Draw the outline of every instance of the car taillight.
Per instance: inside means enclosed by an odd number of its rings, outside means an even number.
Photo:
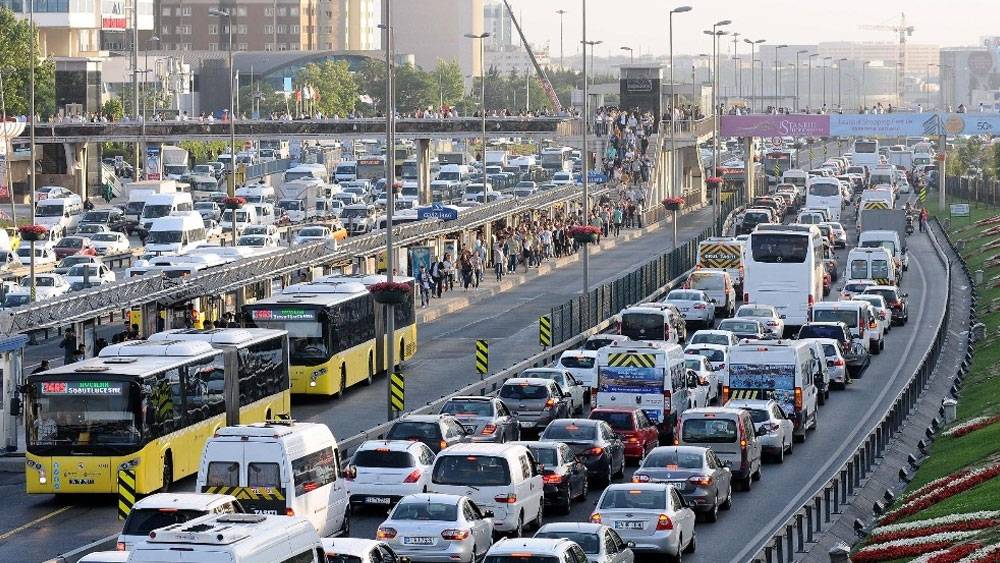
[[[634,473],[632,477],[632,483],[646,483],[650,482],[650,477],[644,474]]]
[[[590,516],[590,520],[592,523],[601,524],[602,522],[602,517],[600,513],[595,513]]]
[[[722,391],[722,404],[724,404],[729,401],[730,391],[730,387],[728,386],[723,386]]]
[[[403,481],[403,483],[416,483],[419,479],[421,475],[421,471],[419,469],[415,469],[408,474]]]
[[[639,443],[639,439],[638,438],[634,436],[629,436],[626,441],[629,443],[633,444],[637,444]]]
[[[874,329],[878,327],[877,322],[873,320],[869,323],[869,327],[870,329]]]
[[[515,504],[517,501],[517,495],[512,493],[508,493],[510,494],[496,496],[494,500],[498,503],[503,504]]]
[[[687,481],[697,486],[705,487],[710,486],[714,483],[714,479],[710,476],[694,476],[690,478]]]
[[[378,527],[376,535],[376,539],[381,540],[386,540],[395,538],[398,532],[394,529],[389,527]]]
[[[767,326],[777,326],[777,321],[771,320],[766,322]]]
[[[482,435],[491,435],[495,433],[497,429],[496,424],[488,423],[483,428],[481,432]]]
[[[286,516],[295,516],[295,512],[293,508],[289,507],[287,507],[285,513]]]
[[[897,310],[902,309],[902,303],[897,301],[897,302],[891,304],[890,307]]]
[[[594,447],[584,451],[584,455],[597,456],[603,455],[604,451],[604,447]]]
[[[458,541],[463,540],[469,537],[471,533],[469,529],[444,529],[441,534],[442,538],[446,540]]]
[[[562,476],[558,474],[544,474],[543,477],[543,483],[548,484],[561,484],[563,480]]]
[[[745,303],[749,303],[750,301],[750,297],[748,292],[744,292],[743,297],[743,302]]]
[[[795,387],[794,392],[794,401],[795,409],[798,411],[802,410],[803,402],[802,387]]]
[[[660,514],[657,523],[656,530],[660,531],[667,530],[672,530],[673,526],[672,522],[669,516],[665,514]]]
[[[835,358],[837,359],[833,360],[832,365],[838,367],[842,367],[846,364],[845,363],[844,359],[840,358]]]
[[[555,406],[556,402],[554,398],[550,398],[546,400],[545,405],[546,408],[551,408]]]

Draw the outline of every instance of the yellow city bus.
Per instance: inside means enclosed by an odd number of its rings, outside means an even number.
[[[198,339],[153,335],[149,341],[132,341],[108,346],[96,357],[29,376],[26,388],[27,420],[26,488],[28,493],[116,493],[118,470],[134,470],[137,494],[169,489],[171,483],[196,472],[205,443],[217,429],[228,424],[258,422],[290,415],[287,333],[273,330],[218,329],[211,331],[187,331],[202,334]]]
[[[244,323],[250,326],[288,331],[290,346],[292,394],[341,396],[346,389],[361,382],[369,384],[382,369],[384,353],[377,344],[377,335],[381,334],[386,307],[375,302],[368,290],[369,286],[385,280],[384,276],[343,275],[322,277],[314,281],[286,287],[281,293],[244,307]],[[396,362],[401,362],[414,356],[417,348],[413,278],[398,278],[394,281],[410,284],[411,289],[394,308],[395,329],[394,336]]]

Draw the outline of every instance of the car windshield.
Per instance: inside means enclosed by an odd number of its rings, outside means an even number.
[[[751,322],[735,321],[728,319],[721,321],[718,327],[721,330],[725,330],[733,332],[737,334],[753,334],[758,332],[759,326],[757,323]]]
[[[753,422],[758,423],[766,422],[770,420],[770,415],[766,410],[762,409],[743,409],[748,411],[750,415]]]
[[[798,336],[800,339],[807,338],[828,338],[838,340],[844,339],[844,331],[840,326],[818,325],[806,325],[800,328]]]
[[[682,441],[689,443],[733,443],[736,439],[737,433],[736,422],[728,419],[708,418],[694,418],[683,421],[682,429]]]
[[[553,447],[543,447],[536,442],[532,442],[529,448],[538,463],[545,466],[551,467],[557,465],[557,448]]]
[[[456,399],[451,399],[442,408],[441,412],[444,414],[451,414],[459,416],[479,416],[488,417],[493,415],[493,410],[492,403],[488,400]]]
[[[52,276],[35,276],[35,287],[54,287],[56,284],[56,278]],[[24,277],[20,283],[21,287],[31,287],[31,282],[30,277]]]
[[[840,187],[837,185],[826,183],[822,183],[818,184],[814,184],[808,188],[808,194],[817,197],[829,197],[841,195]]]
[[[698,334],[697,333],[691,337],[691,344],[705,344],[730,345],[730,338],[727,334],[705,333]]]
[[[651,313],[630,313],[622,315],[620,333],[634,340],[661,340],[664,333],[664,328],[665,320],[663,315]]]
[[[432,479],[433,483],[444,485],[473,486],[498,486],[510,484],[509,466],[503,457],[472,455],[449,455],[447,456],[439,456],[435,464]]]
[[[107,223],[109,219],[110,215],[110,211],[103,210],[105,211],[90,211],[85,213],[81,221],[83,223]],[[143,208],[145,209],[145,205]]]
[[[725,362],[725,355],[722,351],[708,348],[703,348],[701,349],[691,349],[687,350],[687,353],[696,354],[704,357],[714,363]]]
[[[847,283],[844,287],[844,291],[853,293],[864,292],[866,288],[870,286],[870,284],[851,283]]]
[[[690,278],[690,287],[695,289],[710,290],[721,290],[725,288],[725,284],[724,277],[720,275],[700,274],[694,273]]]
[[[692,301],[698,301],[702,300],[701,294],[696,292],[688,291],[671,291],[667,296],[667,300]]]
[[[358,467],[389,468],[404,468],[413,467],[417,464],[413,455],[406,451],[398,451],[387,448],[364,449],[357,452],[354,457],[353,464]]]
[[[702,363],[700,359],[688,358],[685,361],[685,368],[696,371],[700,371],[702,368]]]
[[[617,489],[607,489],[600,502],[600,508],[605,509],[661,510],[666,507],[666,491],[662,489],[637,489],[615,488]]]
[[[95,233],[93,237],[91,237],[92,241],[109,242],[114,242],[119,240],[118,234],[114,233],[108,233]]]
[[[82,248],[83,244],[82,239],[73,237],[67,237],[60,240],[56,245],[57,247],[62,248]]]
[[[857,325],[858,315],[857,311],[852,309],[814,309],[812,315],[812,320],[816,322],[841,322],[852,328]]]
[[[456,521],[458,512],[458,505],[449,503],[431,502],[422,501],[420,502],[406,502],[398,504],[391,514],[390,519],[395,520],[442,521]]]
[[[386,438],[392,440],[418,440],[425,439],[438,440],[441,436],[439,425],[435,422],[431,423],[427,422],[403,421],[395,424],[387,434]]]
[[[554,531],[552,532],[539,532],[534,535],[533,538],[556,539],[567,539],[576,543],[588,554],[600,554],[600,539],[596,533],[565,531]]]
[[[183,523],[206,514],[206,511],[200,510],[166,508],[162,509],[148,508],[146,509],[133,509],[129,514],[122,531],[123,535],[136,536],[146,536],[153,530],[174,524]]]
[[[642,468],[670,468],[699,469],[703,467],[702,453],[671,449],[666,450],[654,451],[645,458],[642,463]]]
[[[591,413],[590,418],[607,422],[613,430],[620,431],[629,431],[634,430],[633,417],[632,413],[628,412],[621,412],[596,410]]]
[[[584,344],[582,348],[584,350],[596,351],[605,346],[613,344],[616,340],[609,338],[603,338],[595,336],[588,339]]]
[[[877,295],[882,296],[885,302],[890,304],[895,303],[898,299],[897,295],[895,290],[887,289],[868,289],[863,292],[867,294]]]
[[[743,221],[745,223],[761,223],[768,222],[770,219],[769,213],[758,211],[756,212],[747,212],[744,214]]]
[[[547,440],[570,441],[593,441],[597,436],[597,425],[579,425],[572,422],[557,421],[550,424],[543,433],[541,437]]]
[[[505,384],[500,390],[499,395],[501,398],[522,400],[529,399],[544,399],[549,397],[549,391],[548,386],[523,383],[518,384]]]
[[[59,217],[63,215],[64,207],[61,203],[58,205],[37,205],[35,213],[36,217]]]
[[[83,264],[85,265],[81,265],[75,266],[69,269],[67,275],[71,277],[98,276],[99,272],[99,268],[96,266]],[[46,278],[36,278],[39,281]]]

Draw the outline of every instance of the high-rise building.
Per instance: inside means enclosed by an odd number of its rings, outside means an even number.
[[[978,111],[980,104],[991,111],[1000,111],[1000,41],[992,42],[983,41],[983,47],[946,48],[941,50],[940,57],[941,78],[938,98],[940,107],[951,106],[953,110],[963,103],[969,111]]]
[[[516,45],[519,41],[515,39],[511,17],[507,9],[502,0],[486,0],[484,3],[484,30],[492,35],[487,42],[487,47],[496,50],[502,50],[506,47]]]
[[[139,30],[152,30],[154,23],[154,0],[130,0],[46,1],[34,0],[34,20],[39,36],[39,52],[42,57],[87,57],[100,55],[102,50],[101,39],[102,28],[106,30],[132,30],[132,4],[137,1]],[[30,11],[29,0],[0,0],[0,6],[11,9],[18,19],[27,19]]]
[[[817,47],[820,57],[832,57],[834,61],[843,58],[854,59],[862,61],[881,61],[888,66],[894,67],[899,59],[899,44],[895,42],[820,42]],[[936,45],[906,43],[906,70],[908,74],[924,75],[929,64],[937,63],[939,55],[940,47]]]
[[[483,15],[483,0],[418,0],[420,1],[392,2],[393,17],[395,32],[395,49],[397,53],[412,53],[417,66],[431,70],[439,60],[455,60],[467,77],[480,74],[478,41],[464,37],[465,34],[481,34],[484,30]]]
[[[320,0],[159,0],[157,11],[157,29],[161,50],[226,50],[228,46],[229,23],[223,17],[211,15],[209,9],[227,10],[232,14],[233,36],[233,49],[241,51],[259,51],[314,50],[319,48],[319,38],[317,5]]]

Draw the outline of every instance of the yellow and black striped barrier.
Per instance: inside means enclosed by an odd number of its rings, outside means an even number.
[[[539,344],[543,347],[547,347],[551,346],[552,338],[551,320],[549,315],[544,315],[539,318]]]
[[[390,407],[397,413],[402,413],[405,409],[405,378],[402,374],[394,373],[390,375],[389,390]]]
[[[489,348],[488,341],[480,339],[476,341],[475,356],[475,363],[477,374],[484,375],[488,374],[489,366]]]
[[[648,368],[655,367],[655,355],[651,354],[619,353],[609,354],[609,358],[608,362],[610,367],[625,367]]]
[[[927,190],[926,186],[921,186],[920,190],[919,191],[919,200],[922,204],[926,203],[927,197]]]
[[[284,488],[278,487],[249,487],[227,486],[202,486],[202,492],[208,494],[231,495],[240,500],[251,501],[263,500],[264,501],[285,501]]]
[[[119,520],[125,520],[131,511],[136,501],[136,478],[134,470],[118,470],[118,495],[117,512]]]

